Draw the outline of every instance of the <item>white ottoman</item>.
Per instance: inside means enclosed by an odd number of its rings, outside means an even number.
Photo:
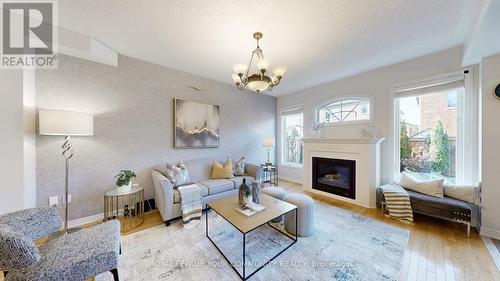
[[[285,199],[286,193],[284,189],[280,187],[274,186],[267,186],[269,187],[265,187],[262,189],[262,193],[266,194],[277,199],[284,201]],[[277,218],[273,220],[271,221],[277,223],[278,223],[282,221],[284,216],[281,216]]]
[[[304,237],[312,235],[314,232],[314,200],[310,197],[304,194],[294,193],[288,193],[286,196],[285,201],[298,207],[298,222],[297,226],[298,230],[295,229],[296,225],[295,218],[296,220],[295,212],[291,212],[285,215],[285,227],[286,231],[292,234],[296,234],[296,232],[298,236]]]

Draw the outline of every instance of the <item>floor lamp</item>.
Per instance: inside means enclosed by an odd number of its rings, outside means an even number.
[[[62,148],[62,155],[65,160],[65,193],[64,197],[65,201],[65,215],[64,234],[68,234],[69,188],[69,161],[73,155],[73,150],[70,140],[71,136],[93,136],[93,115],[85,113],[67,111],[57,110],[39,110],[39,135],[60,136],[66,136]]]

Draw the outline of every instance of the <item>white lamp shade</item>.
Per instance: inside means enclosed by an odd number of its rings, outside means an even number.
[[[39,110],[39,134],[42,135],[87,136],[93,136],[93,115],[85,113],[67,111],[57,110]]]
[[[287,67],[285,66],[278,66],[274,68],[273,71],[274,74],[279,77],[283,77],[283,76],[287,70]]]
[[[232,79],[234,83],[241,83],[241,79],[240,78],[237,74],[233,73],[231,76]]]
[[[233,67],[233,71],[237,74],[244,74],[247,70],[248,66],[244,64],[234,64]]]
[[[274,147],[275,143],[275,138],[266,138],[262,139],[262,146],[267,148],[271,148]]]

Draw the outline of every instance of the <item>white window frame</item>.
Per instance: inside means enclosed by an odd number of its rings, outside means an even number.
[[[286,113],[298,111],[302,113],[303,117],[303,138],[305,133],[305,104],[297,104],[295,105],[285,106],[280,108],[279,114],[280,130],[280,134],[279,152],[280,150],[279,165],[281,166],[295,168],[302,168],[305,163],[293,165],[295,164],[286,163],[284,160],[285,154],[284,150],[285,146],[284,132],[285,128],[284,123],[284,116],[289,115],[294,115]],[[302,160],[305,161],[305,159]]]
[[[399,181],[400,175],[400,125],[399,102],[400,92],[406,92],[417,91],[422,88],[438,86],[459,81],[463,81],[464,85],[464,90],[462,94],[457,97],[457,132],[456,155],[456,184],[476,184],[480,177],[479,172],[479,132],[478,113],[479,96],[474,87],[474,72],[472,68],[467,68],[460,71],[439,75],[432,77],[394,85],[392,88],[392,99],[391,99],[393,111],[392,118],[393,123],[392,127],[393,133],[394,150],[393,177],[395,181]]]
[[[369,111],[370,109],[369,119],[361,120],[353,120],[333,122],[325,122],[323,125],[329,127],[346,125],[367,124],[373,123],[374,110],[373,101],[373,97],[367,96],[358,95],[352,96],[346,95],[337,97],[336,97],[325,102],[316,107],[314,112],[315,116],[315,119],[318,123],[320,120],[319,111],[323,108],[332,103],[339,102],[343,100],[356,100],[367,101],[369,104]]]

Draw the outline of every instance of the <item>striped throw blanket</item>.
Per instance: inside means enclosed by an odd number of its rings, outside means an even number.
[[[199,185],[193,184],[188,185],[180,186],[179,185],[178,189],[181,199],[181,207],[183,219],[183,222],[186,223],[190,222],[192,220],[197,219],[197,220],[201,219],[202,211],[202,205],[200,189]]]
[[[386,206],[390,216],[399,220],[404,223],[413,223],[413,214],[409,196],[406,190],[397,183],[392,183],[379,187],[383,195]]]

